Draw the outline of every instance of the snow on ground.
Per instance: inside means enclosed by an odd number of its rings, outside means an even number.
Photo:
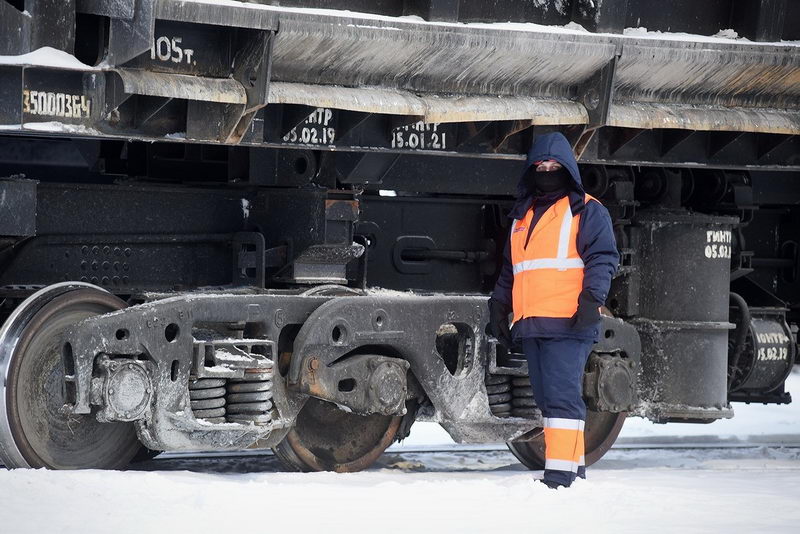
[[[570,490],[553,491],[534,481],[535,474],[523,471],[515,465],[463,472],[409,472],[387,467],[356,474],[317,473],[313,474],[277,473],[221,474],[180,471],[134,472],[54,472],[34,469],[0,473],[1,524],[3,533],[87,533],[113,532],[117,534],[159,532],[278,532],[281,528],[297,532],[434,532],[438,533],[497,532],[649,532],[795,532],[800,518],[796,495],[800,494],[800,458],[787,452],[784,459],[773,451],[758,452],[755,458],[724,457],[698,466],[696,459],[669,459],[665,467],[652,450],[638,455],[650,457],[650,464],[622,459],[605,461],[589,471],[590,480],[577,482]]]
[[[748,445],[730,449],[672,449],[616,447],[589,470],[589,479],[567,490],[552,491],[534,480],[542,473],[526,471],[509,452],[500,450],[475,451],[414,452],[412,446],[438,447],[452,441],[436,423],[417,424],[404,445],[390,449],[368,472],[352,474],[314,473],[282,473],[274,456],[254,453],[243,458],[158,458],[126,472],[20,470],[0,472],[0,533],[105,533],[124,534],[159,533],[278,532],[280,528],[297,532],[428,532],[443,533],[502,532],[661,533],[753,532],[794,533],[800,524],[800,446],[800,402],[787,406],[735,405],[736,418],[710,425],[654,425],[632,419],[623,434],[629,438],[693,436],[696,429],[704,435],[761,436],[794,435],[793,447]],[[800,373],[794,372],[788,387],[800,401]]]

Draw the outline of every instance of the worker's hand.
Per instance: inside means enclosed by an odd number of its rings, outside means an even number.
[[[490,328],[492,333],[497,339],[499,343],[510,350],[512,343],[512,339],[509,327],[508,315],[512,312],[507,305],[494,298],[490,298],[488,302],[490,315]]]
[[[587,289],[583,289],[579,295],[578,302],[578,307],[576,312],[572,317],[572,328],[578,330],[584,330],[597,324],[600,319],[599,304],[592,296]]]

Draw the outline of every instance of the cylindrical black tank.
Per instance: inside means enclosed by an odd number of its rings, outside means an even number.
[[[706,422],[732,416],[727,400],[728,330],[735,326],[728,322],[732,233],[736,218],[694,214],[684,210],[653,209],[641,212],[637,217],[641,278],[639,317],[633,320],[642,340],[642,358],[641,391],[644,415],[656,421]]]
[[[751,319],[742,353],[737,363],[736,375],[731,386],[731,392],[764,394],[774,390],[781,386],[791,372],[795,359],[795,343],[785,317],[786,310],[779,308],[750,308]]]

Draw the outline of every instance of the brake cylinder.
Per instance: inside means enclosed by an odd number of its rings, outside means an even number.
[[[728,320],[732,229],[738,221],[734,218],[694,214],[684,210],[653,209],[639,213],[636,220],[640,254],[641,286],[639,297],[640,316],[633,320],[642,340],[641,392],[645,415],[656,421],[708,422],[732,416],[727,400],[728,331],[734,327]]]
[[[736,400],[747,400],[747,395],[762,395],[780,388],[792,370],[796,355],[796,345],[791,331],[785,317],[786,309],[777,308],[760,307],[749,309],[750,319],[741,354],[732,371],[731,392],[739,393]]]

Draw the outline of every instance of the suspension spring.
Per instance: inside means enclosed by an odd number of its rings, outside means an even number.
[[[189,385],[189,393],[191,409],[195,418],[204,420],[211,423],[226,423],[226,401],[225,397],[226,393],[226,379],[206,378],[204,379],[190,380]]]
[[[529,376],[515,377],[512,380],[512,386],[511,415],[515,417],[528,418],[533,418],[537,416],[539,412],[535,402]]]
[[[485,382],[491,413],[497,417],[510,417],[512,408],[511,402],[512,398],[511,387],[511,377],[508,375],[497,375],[487,374]]]
[[[272,402],[273,394],[272,385],[273,370],[270,363],[270,367],[246,369],[244,378],[238,379],[229,379],[227,386],[227,421],[239,423],[253,423],[257,425],[265,425],[271,421]]]

